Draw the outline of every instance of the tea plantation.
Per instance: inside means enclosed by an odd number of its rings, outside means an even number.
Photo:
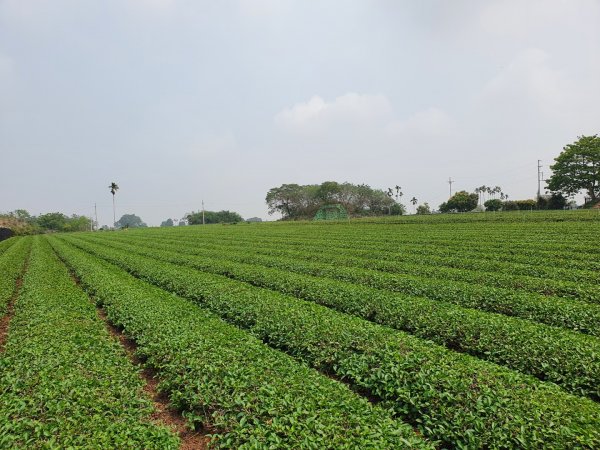
[[[196,226],[16,237],[0,242],[0,448],[93,448],[170,449],[183,448],[478,449],[507,448],[598,449],[600,440],[600,213],[593,211],[430,215],[313,223],[305,222]]]

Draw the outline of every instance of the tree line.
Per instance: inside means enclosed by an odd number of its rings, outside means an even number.
[[[442,203],[439,207],[440,212],[465,212],[475,210],[479,204],[489,211],[534,210],[557,210],[564,209],[567,205],[570,198],[584,190],[586,195],[584,206],[591,207],[600,201],[600,138],[597,134],[591,136],[580,136],[574,143],[566,145],[550,167],[553,172],[546,185],[550,193],[545,195],[539,195],[536,199],[516,200],[508,200],[508,196],[497,186],[493,188],[484,185],[475,189],[474,193],[460,191],[455,194],[446,202]],[[486,202],[485,198],[486,194],[490,197]]]
[[[269,214],[280,213],[283,220],[291,220],[312,219],[321,206],[339,204],[343,206],[349,215],[356,216],[371,216],[388,214],[399,215],[405,213],[405,207],[399,202],[400,194],[400,186],[395,190],[390,188],[387,192],[380,189],[375,189],[365,184],[340,183],[333,181],[327,181],[320,184],[299,185],[295,184],[284,184],[269,190],[266,197]]]
[[[567,199],[560,193],[553,193],[547,196],[540,196],[537,200],[533,199],[517,200],[502,200],[498,198],[492,198],[482,202],[480,193],[476,191],[472,193],[463,190],[455,193],[447,202],[442,203],[439,207],[439,211],[443,213],[456,212],[467,212],[475,210],[479,207],[481,211],[496,211],[537,210],[559,210],[564,209],[567,204]]]
[[[189,225],[209,224],[226,223],[235,223],[242,222],[243,220],[242,216],[236,212],[225,210],[220,211],[197,211],[186,214],[185,219]]]
[[[54,212],[38,215],[39,216],[31,215],[26,209],[17,209],[10,212],[0,214],[0,221],[4,223],[17,234],[34,234],[52,231],[57,232],[86,231],[91,229],[91,220],[87,217],[74,214],[69,216],[59,212]]]

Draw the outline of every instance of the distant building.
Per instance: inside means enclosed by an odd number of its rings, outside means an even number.
[[[262,222],[262,219],[258,217],[252,217],[248,219],[245,221],[249,223],[252,222]]]

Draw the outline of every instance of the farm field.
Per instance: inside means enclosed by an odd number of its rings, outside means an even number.
[[[593,211],[411,216],[326,223],[274,223],[153,228],[111,232],[50,234],[42,236],[13,238],[0,242],[0,448],[420,448],[600,448],[600,213]]]

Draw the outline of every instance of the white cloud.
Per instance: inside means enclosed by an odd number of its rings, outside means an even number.
[[[297,104],[278,113],[275,118],[275,121],[282,126],[292,128],[298,128],[303,126],[309,121],[317,119],[322,112],[327,108],[327,105],[321,97],[317,96],[313,96],[309,101]]]
[[[348,93],[328,102],[317,95],[305,102],[298,103],[279,112],[275,117],[275,124],[285,131],[298,135],[318,137],[326,135],[330,136],[341,133],[349,136],[368,135],[375,141],[380,141],[382,137],[395,139],[411,136],[444,135],[456,132],[456,125],[453,119],[444,111],[437,107],[430,107],[421,111],[417,111],[406,118],[400,118],[395,115],[390,101],[384,95],[372,95],[352,93]]]
[[[364,127],[383,124],[390,121],[393,113],[391,103],[384,95],[372,95],[352,93],[347,93],[328,103],[317,95],[305,102],[298,103],[289,108],[284,109],[275,116],[275,121],[277,125],[288,131],[303,134],[312,134],[330,131],[339,126],[353,126]]]
[[[355,176],[359,167],[370,173],[373,179],[388,177],[392,179],[418,177],[416,173],[409,173],[408,164],[414,167],[426,164],[436,158],[443,165],[460,140],[459,129],[453,118],[441,108],[434,106],[417,111],[405,117],[396,115],[389,99],[382,95],[349,93],[329,101],[317,96],[283,110],[275,116],[275,123],[278,130],[276,146],[287,156],[289,168],[306,166],[306,160],[319,161],[319,170],[313,167],[309,173],[326,178],[348,179],[351,174]]]

